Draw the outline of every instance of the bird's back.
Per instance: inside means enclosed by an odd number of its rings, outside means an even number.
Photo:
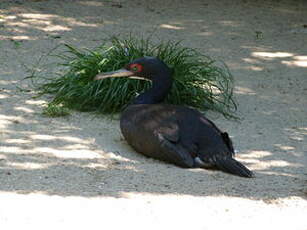
[[[184,148],[192,158],[202,155],[205,160],[210,158],[217,154],[224,155],[231,155],[232,153],[222,135],[222,133],[211,121],[207,119],[198,111],[187,107],[172,105],[161,104],[147,105],[142,104],[138,105],[131,105],[126,108],[121,117],[121,130],[128,143],[137,151],[147,156],[166,161],[171,161],[165,158],[163,151],[166,151],[161,146],[158,137],[160,133],[169,141],[179,148]]]

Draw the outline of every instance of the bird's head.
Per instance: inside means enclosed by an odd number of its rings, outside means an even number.
[[[126,65],[124,68],[115,71],[103,73],[98,75],[93,80],[97,80],[114,77],[125,77],[137,79],[147,80],[151,81],[170,80],[172,72],[170,68],[162,61],[157,58],[153,57],[143,57],[134,60]],[[164,79],[167,78],[169,79]]]

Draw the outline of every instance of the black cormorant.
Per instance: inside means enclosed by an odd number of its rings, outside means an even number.
[[[146,156],[165,161],[186,168],[194,168],[198,167],[209,168],[216,168],[226,172],[244,177],[252,177],[253,173],[242,164],[234,159],[234,149],[230,138],[227,132],[222,132],[216,125],[197,110],[188,107],[161,103],[165,98],[170,90],[172,85],[172,70],[162,61],[153,57],[144,57],[135,60],[125,66],[125,68],[116,71],[100,74],[95,77],[95,80],[103,79],[111,77],[127,77],[148,80],[152,81],[152,87],[148,90],[136,97],[132,103],[128,105],[121,115],[120,124],[121,131],[126,141],[138,152]]]

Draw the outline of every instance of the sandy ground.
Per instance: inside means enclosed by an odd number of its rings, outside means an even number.
[[[31,0],[1,0],[0,5],[0,216],[0,229],[134,229],[281,229],[306,230],[307,190],[306,152],[307,116],[307,1],[199,0],[115,1]],[[131,33],[146,35],[154,33],[154,39],[183,40],[184,44],[227,63],[236,80],[235,97],[239,104],[238,114],[243,118],[241,122],[228,121],[219,116],[210,116],[221,128],[229,131],[239,152],[238,158],[256,173],[256,179],[246,179],[215,171],[196,169],[187,170],[146,158],[135,153],[121,137],[118,121],[88,113],[73,112],[69,117],[55,119],[42,116],[41,112],[46,99],[34,99],[35,92],[28,86],[29,82],[20,80],[29,75],[29,70],[40,57],[58,44],[66,42],[83,47],[96,47],[102,39],[114,34],[124,35]],[[18,87],[28,88],[29,92],[21,92]]]

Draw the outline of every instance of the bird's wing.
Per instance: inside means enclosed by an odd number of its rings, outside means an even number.
[[[163,122],[159,128],[158,127],[157,132],[161,134],[165,138],[171,142],[176,143],[179,141],[179,127],[177,122],[176,121],[172,121],[170,122]]]
[[[217,131],[222,138],[223,141],[226,145],[228,149],[230,154],[231,154],[233,157],[235,153],[234,152],[233,144],[227,132],[222,132],[212,121],[205,117],[202,117],[202,121],[211,126],[211,127]]]
[[[227,146],[230,151],[231,155],[234,156],[235,154],[232,142],[227,132],[223,132],[222,134],[221,132],[222,139],[223,137],[224,142]]]
[[[179,127],[178,123],[175,118],[171,118],[162,122],[159,127],[155,130],[155,134],[158,138],[160,143],[161,148],[163,152],[164,157],[166,157],[168,161],[182,167],[190,168],[194,166],[194,160],[190,153],[181,145],[179,141],[180,137],[179,132]]]

